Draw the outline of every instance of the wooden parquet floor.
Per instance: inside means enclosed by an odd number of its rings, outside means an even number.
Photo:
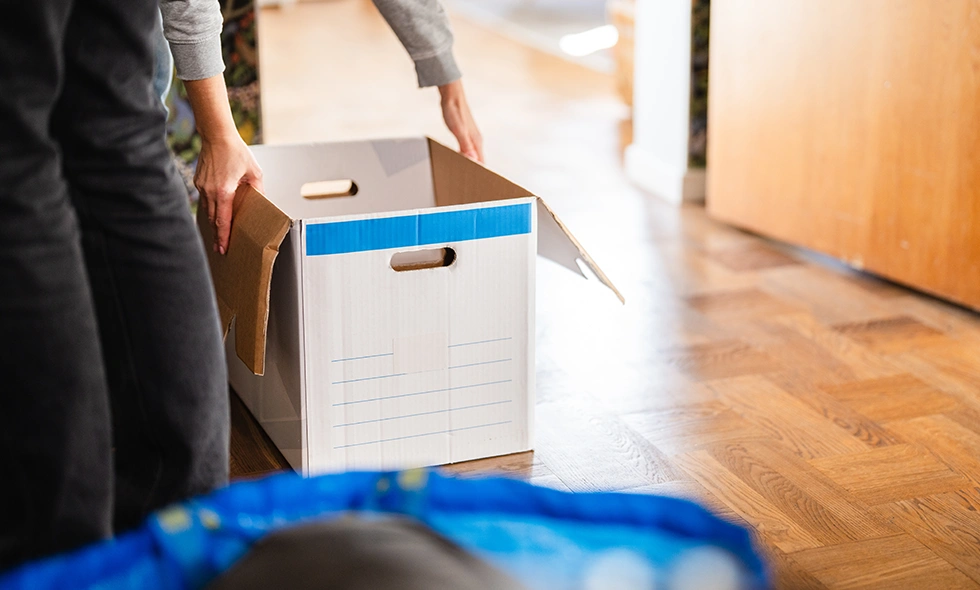
[[[980,588],[980,316],[714,222],[698,207],[672,208],[638,192],[624,179],[619,158],[625,114],[607,77],[535,52],[459,20],[456,50],[465,69],[473,106],[487,138],[489,165],[547,198],[628,297],[625,307],[600,288],[542,261],[538,273],[538,396],[535,452],[447,467],[462,475],[502,472],[561,489],[654,493],[692,498],[752,530],[773,566],[779,588]],[[260,25],[267,141],[287,141],[425,132],[447,141],[432,93],[414,92],[411,68],[381,20],[359,0],[342,0],[263,12]],[[252,476],[282,467],[282,460],[242,406],[235,404],[232,466],[236,477]],[[332,92],[305,92],[321,70],[345,81]],[[358,108],[346,118],[337,111]]]

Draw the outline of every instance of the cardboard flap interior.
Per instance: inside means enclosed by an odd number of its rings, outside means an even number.
[[[205,244],[216,293],[223,332],[226,337],[233,319],[236,323],[235,349],[239,357],[256,376],[264,373],[266,343],[271,281],[273,266],[281,244],[291,225],[291,219],[261,194],[248,185],[242,185],[236,195],[228,252],[224,256],[212,251],[213,231],[203,207],[198,209],[198,224]]]
[[[428,139],[436,206],[442,206],[472,204],[484,202],[534,196],[532,192],[490,171],[480,164],[433,140]]]
[[[602,284],[611,290],[621,302],[625,304],[625,298],[594,260],[543,199],[538,198],[538,244],[539,254],[556,262],[585,276],[577,265],[576,260],[581,260]]]
[[[264,181],[266,198],[294,220],[427,208],[435,206],[429,162],[429,152],[425,138],[406,138],[311,144],[252,146],[252,151],[261,167],[267,171]]]
[[[461,155],[455,151],[429,138],[429,147],[436,204],[440,206],[466,204],[533,196],[530,191],[491,172],[481,165]],[[592,258],[543,200],[538,197],[538,254],[555,262],[585,277],[576,260],[581,260],[605,286],[612,290],[621,302],[625,302],[622,295]]]

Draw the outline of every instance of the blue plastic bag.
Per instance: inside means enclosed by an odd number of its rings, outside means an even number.
[[[373,514],[394,513],[415,518],[500,567],[533,589],[667,588],[701,575],[705,585],[713,579],[731,590],[769,588],[767,570],[754,549],[748,531],[716,517],[690,501],[646,495],[615,493],[566,493],[506,478],[458,479],[416,469],[397,473],[360,472],[304,479],[294,474],[280,474],[260,480],[236,483],[215,493],[164,509],[151,517],[143,527],[113,540],[23,566],[0,577],[0,590],[36,590],[68,588],[173,590],[202,588],[234,564],[256,541],[272,531],[310,521],[333,518],[353,512]]]

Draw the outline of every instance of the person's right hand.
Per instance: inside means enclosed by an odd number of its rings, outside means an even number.
[[[199,207],[205,207],[211,224],[214,229],[215,240],[213,250],[223,255],[228,251],[235,193],[241,184],[250,184],[258,191],[263,192],[262,171],[248,147],[236,132],[215,139],[202,139],[202,146],[195,174],[194,183],[200,194]]]

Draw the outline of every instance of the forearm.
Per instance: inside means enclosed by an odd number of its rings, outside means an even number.
[[[230,108],[225,83],[222,75],[218,74],[205,79],[184,81],[184,83],[195,119],[197,128],[203,140],[212,142],[226,140],[230,138],[237,138],[238,134]]]
[[[460,78],[460,73],[452,53],[453,37],[447,15],[438,0],[372,0],[415,63],[420,87],[445,85]]]

